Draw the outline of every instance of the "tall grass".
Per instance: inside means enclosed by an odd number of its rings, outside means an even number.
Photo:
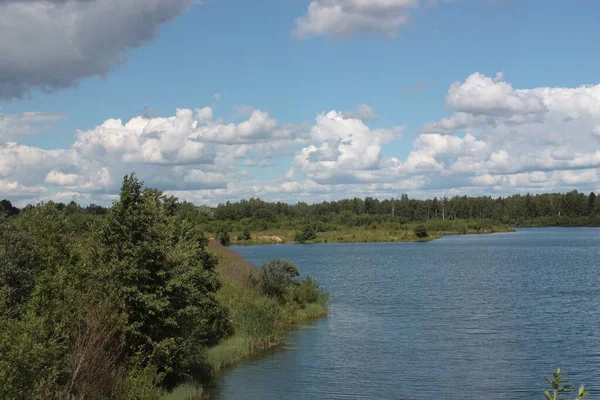
[[[349,243],[372,242],[406,242],[423,241],[414,235],[413,231],[416,226],[420,224],[425,226],[429,234],[427,240],[433,240],[446,235],[473,234],[479,234],[501,232],[508,232],[513,230],[512,226],[489,219],[457,220],[431,219],[420,223],[404,223],[385,221],[362,226],[355,226],[351,227],[333,224],[326,225],[326,232],[317,232],[317,238],[306,243]],[[234,244],[243,245],[274,244],[274,240],[262,239],[276,236],[280,238],[282,243],[295,243],[294,236],[297,230],[271,229],[263,231],[253,232],[251,240],[233,240]]]
[[[203,393],[202,388],[198,385],[191,383],[187,383],[177,386],[172,392],[167,392],[160,397],[160,400],[199,400],[203,398]]]
[[[282,343],[285,331],[301,320],[321,317],[327,314],[327,296],[323,294],[310,299],[316,302],[306,304],[291,299],[281,302],[266,296],[260,291],[258,283],[258,269],[233,250],[211,241],[208,251],[216,255],[219,261],[217,269],[222,281],[222,286],[217,294],[217,300],[228,309],[234,331],[234,335],[206,351],[205,362],[215,372],[259,352]],[[299,288],[306,286],[302,284]]]

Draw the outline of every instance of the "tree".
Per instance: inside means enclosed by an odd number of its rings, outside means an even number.
[[[249,229],[247,228],[245,228],[242,234],[242,240],[250,240],[251,238],[251,233]]]
[[[285,260],[276,258],[263,263],[260,269],[260,274],[259,278],[261,291],[267,296],[281,300],[284,298],[285,294],[289,287],[296,284],[299,273],[296,267],[292,262]]]
[[[224,246],[229,246],[231,242],[230,232],[228,228],[227,227],[223,225],[217,231],[216,238],[219,243]]]
[[[0,201],[0,215],[4,214],[10,217],[14,216],[19,214],[20,210],[12,205],[12,203],[8,200],[5,199]]]
[[[596,201],[597,197],[595,193],[593,192],[591,192],[588,197],[588,209],[590,213],[593,213],[595,210]]]
[[[316,237],[315,229],[313,229],[310,225],[306,225],[303,229],[302,231],[296,233],[294,239],[296,242],[300,243],[304,243],[309,240],[314,240]]]
[[[423,225],[418,225],[414,228],[414,232],[415,236],[421,239],[428,237],[428,232],[425,226]]]
[[[8,310],[15,306],[24,302],[27,298],[33,289],[37,280],[37,276],[40,260],[39,251],[29,236],[4,217],[0,217],[0,315],[2,315],[4,310]]]
[[[141,366],[154,365],[162,372],[168,374],[184,372],[189,365],[198,362],[203,347],[214,344],[231,331],[224,308],[219,305],[214,296],[220,284],[214,268],[217,261],[203,249],[207,242],[194,225],[185,219],[166,215],[164,196],[157,190],[143,189],[143,184],[132,174],[124,178],[119,201],[114,204],[99,235],[98,260],[103,263],[102,273],[107,282],[107,292],[113,291],[122,302],[122,311],[125,316],[125,353],[145,355],[140,360]]]

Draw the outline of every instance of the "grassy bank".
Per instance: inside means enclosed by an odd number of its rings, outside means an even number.
[[[329,226],[317,230],[315,239],[307,241],[306,243],[348,243],[371,242],[412,242],[437,239],[445,235],[482,234],[513,231],[511,225],[498,223],[490,220],[429,220],[421,224],[413,223],[404,224],[396,223],[390,223],[372,224],[368,226],[347,227],[343,226]],[[282,243],[296,243],[295,236],[298,231],[297,229],[271,229],[262,231],[252,232],[250,240],[240,240],[241,232],[232,232],[232,244],[241,245],[275,244]],[[424,225],[428,232],[428,237],[424,239],[418,237],[413,233],[417,225]]]
[[[310,278],[296,281],[292,288],[288,288],[283,298],[276,298],[265,295],[261,288],[260,270],[248,262],[238,253],[211,240],[207,251],[218,259],[217,271],[223,284],[217,293],[217,300],[228,310],[234,334],[206,350],[204,356],[205,368],[210,375],[268,349],[281,344],[287,331],[294,328],[300,321],[327,316],[327,297]],[[174,391],[164,395],[163,400],[193,400],[201,398],[201,388],[186,384],[177,387]]]
[[[302,320],[322,317],[327,315],[326,296],[320,296],[319,301],[302,304],[289,298],[282,301],[266,296],[260,291],[258,282],[259,272],[257,268],[243,259],[237,252],[211,241],[209,252],[215,254],[219,260],[217,269],[223,284],[217,295],[219,302],[224,305],[229,311],[235,334],[217,345],[209,349],[206,353],[206,362],[214,372],[238,362],[265,349],[281,344],[286,331]]]

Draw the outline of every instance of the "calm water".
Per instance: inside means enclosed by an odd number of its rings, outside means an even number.
[[[216,378],[214,398],[225,399],[520,399],[541,398],[542,375],[549,376],[559,365],[575,383],[585,383],[592,391],[592,398],[600,398],[600,229],[572,228],[521,229],[515,233],[448,237],[428,243],[344,244],[256,246],[235,248],[251,262],[259,264],[273,257],[288,258],[323,285],[331,294],[330,315],[290,334],[284,346],[261,357],[241,364]]]

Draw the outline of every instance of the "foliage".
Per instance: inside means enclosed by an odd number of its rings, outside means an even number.
[[[306,241],[313,240],[316,238],[316,233],[314,229],[311,226],[307,225],[302,230],[302,231],[296,233],[294,240],[299,243],[305,243]]]
[[[159,366],[159,371],[168,374],[180,374],[189,365],[199,362],[202,348],[216,343],[230,332],[225,311],[213,297],[220,285],[214,270],[215,260],[204,253],[206,239],[188,222],[169,215],[164,205],[168,203],[166,198],[158,191],[142,188],[142,183],[132,174],[124,179],[120,200],[112,206],[99,236],[100,247],[98,254],[104,265],[104,277],[120,299],[126,317],[125,334],[125,352],[131,354],[146,354],[141,366],[154,365]]]
[[[314,282],[308,283],[305,287],[319,290],[318,294],[299,295],[295,300],[290,294],[296,286],[302,287],[304,281],[297,279],[293,273],[292,283],[285,290],[285,294],[282,299],[268,297],[262,292],[260,282],[260,275],[253,265],[247,263],[237,252],[213,242],[208,249],[215,253],[219,260],[218,270],[223,278],[223,284],[216,297],[228,310],[233,325],[234,335],[206,351],[206,364],[215,371],[232,364],[256,352],[280,343],[283,339],[284,329],[298,321],[304,319],[321,317],[327,314],[326,302],[327,294],[319,289]],[[297,303],[316,298],[323,304],[309,303]],[[259,275],[259,279],[254,279],[255,275]],[[275,261],[278,265],[281,260]]]
[[[251,238],[251,233],[249,229],[247,228],[245,228],[241,236],[242,236],[242,240],[250,240]]]
[[[288,288],[286,295],[289,302],[293,302],[297,304],[302,308],[306,305],[312,303],[323,304],[327,304],[327,294],[320,289],[318,283],[308,277],[304,279],[299,281],[298,284],[292,285]]]
[[[229,246],[231,242],[230,233],[230,231],[226,226],[222,225],[217,232],[217,239],[220,244],[224,246]]]
[[[215,267],[217,259],[205,250],[208,242],[197,223],[187,217],[196,215],[194,210],[155,190],[145,188],[132,174],[124,179],[119,201],[109,210],[99,207],[82,208],[73,202],[67,205],[50,202],[26,209],[10,218],[0,217],[0,399],[86,398],[153,399],[163,394],[163,387],[187,378],[194,366],[202,362],[205,350],[232,333],[232,326],[226,309],[215,297],[220,285]]]
[[[566,397],[560,397],[567,391],[571,391],[574,387],[573,385],[569,384],[569,382],[561,379],[561,372],[560,367],[553,375],[552,379],[544,377],[544,379],[550,386],[550,390],[544,388],[544,395],[547,400],[566,400]],[[578,389],[577,394],[574,400],[579,400],[583,399],[587,397],[589,393],[584,390],[584,385],[581,385]]]
[[[14,207],[10,201],[5,199],[0,201],[0,216],[4,215],[5,216],[9,217],[18,215],[20,211],[17,207]]]
[[[273,259],[266,262],[261,266],[259,278],[261,291],[269,297],[280,300],[283,299],[289,287],[297,283],[297,277],[299,276],[299,272],[294,264],[288,261],[280,259]]]
[[[423,225],[417,225],[414,229],[414,233],[416,237],[422,239],[428,237],[428,233],[427,228]]]
[[[35,285],[40,261],[39,251],[27,234],[18,228],[10,221],[0,216],[0,317],[3,313],[3,310],[7,310],[15,306],[24,302],[29,296]]]

